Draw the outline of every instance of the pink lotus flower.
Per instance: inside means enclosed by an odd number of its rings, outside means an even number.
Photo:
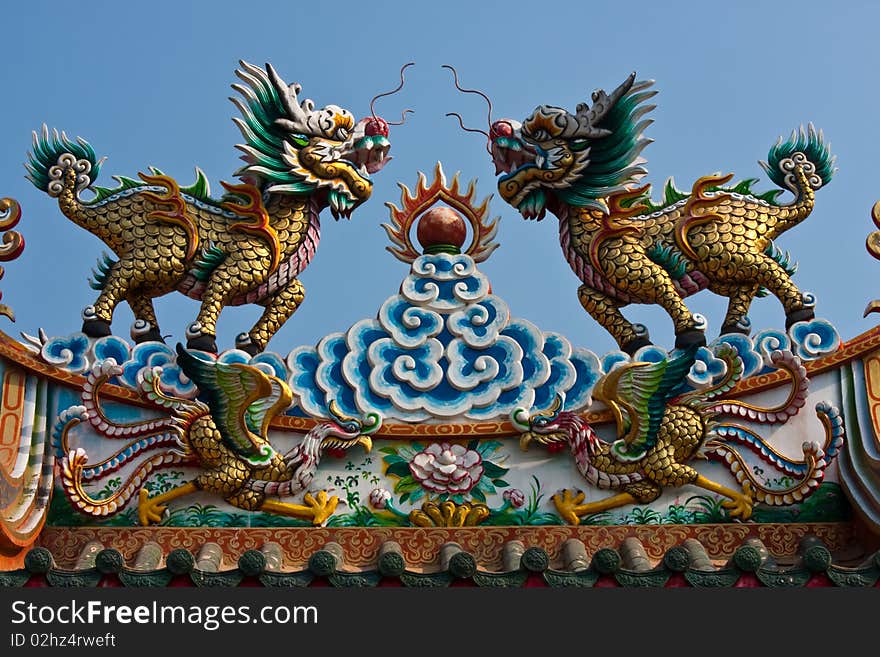
[[[437,494],[459,494],[468,492],[479,482],[484,470],[480,453],[457,444],[441,443],[433,443],[420,453],[416,454],[409,464],[409,468],[413,477],[424,488]]]

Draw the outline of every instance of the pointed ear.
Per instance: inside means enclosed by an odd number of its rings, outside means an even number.
[[[311,110],[313,107],[299,104],[298,95],[301,91],[301,85],[297,83],[288,85],[278,74],[270,63],[266,63],[266,69],[268,77],[291,122],[293,127],[292,131],[304,131],[307,120],[307,116],[306,112]],[[312,101],[306,101],[307,104]]]
[[[608,130],[596,127],[608,113],[633,86],[636,74],[634,72],[609,95],[604,89],[599,89],[593,92],[591,96],[593,103],[592,108],[586,103],[578,104],[574,118],[577,127],[573,134],[567,136],[577,138],[601,138],[612,134]]]

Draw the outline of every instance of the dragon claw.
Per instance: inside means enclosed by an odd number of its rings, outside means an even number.
[[[339,502],[338,496],[328,496],[327,491],[321,490],[314,495],[310,493],[306,493],[303,499],[305,504],[309,509],[312,516],[312,523],[316,526],[320,526],[324,524],[330,516],[334,513]]]
[[[149,498],[149,493],[146,488],[142,488],[139,493],[138,516],[139,521],[142,526],[147,526],[153,523],[159,523],[167,507],[165,504],[157,503]]]
[[[722,507],[729,509],[731,517],[738,518],[742,520],[748,520],[752,514],[753,506],[753,492],[750,484],[747,480],[743,485],[743,489],[742,494],[722,503]]]
[[[574,491],[566,489],[552,496],[551,499],[561,517],[570,525],[578,525],[580,521],[578,513],[578,507],[585,501],[585,493],[582,491]]]

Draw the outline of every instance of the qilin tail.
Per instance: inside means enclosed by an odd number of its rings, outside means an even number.
[[[25,167],[28,172],[27,178],[39,189],[58,199],[61,210],[69,219],[89,230],[88,220],[81,211],[82,207],[79,198],[79,193],[93,184],[97,177],[103,160],[97,158],[91,146],[81,138],[71,141],[64,133],[53,130],[51,135],[45,123],[40,133],[33,132],[33,145]]]
[[[786,505],[802,501],[816,489],[824,477],[825,470],[837,455],[845,441],[845,432],[841,412],[829,402],[820,402],[816,407],[816,412],[825,429],[825,440],[823,446],[815,441],[806,442],[802,445],[804,460],[789,459],[772,448],[763,439],[744,427],[733,424],[718,424],[710,430],[701,452],[711,458],[724,462],[741,485],[751,484],[756,501],[771,505]],[[758,481],[739,450],[745,447],[779,472],[785,482],[783,488],[770,488]]]
[[[787,212],[778,216],[778,223],[771,227],[766,235],[767,239],[773,239],[807,217],[813,209],[815,191],[828,184],[835,173],[834,165],[835,157],[831,155],[830,144],[826,143],[821,130],[817,132],[811,123],[806,130],[802,126],[791,134],[788,140],[783,141],[781,137],[769,151],[767,162],[759,162],[775,185],[794,192],[795,200],[791,205],[785,206]]]

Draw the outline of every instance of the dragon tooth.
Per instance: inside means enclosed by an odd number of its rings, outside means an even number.
[[[331,193],[329,197],[329,201],[332,215],[337,219],[339,218],[339,213],[340,209],[339,204],[339,199],[337,195]]]

